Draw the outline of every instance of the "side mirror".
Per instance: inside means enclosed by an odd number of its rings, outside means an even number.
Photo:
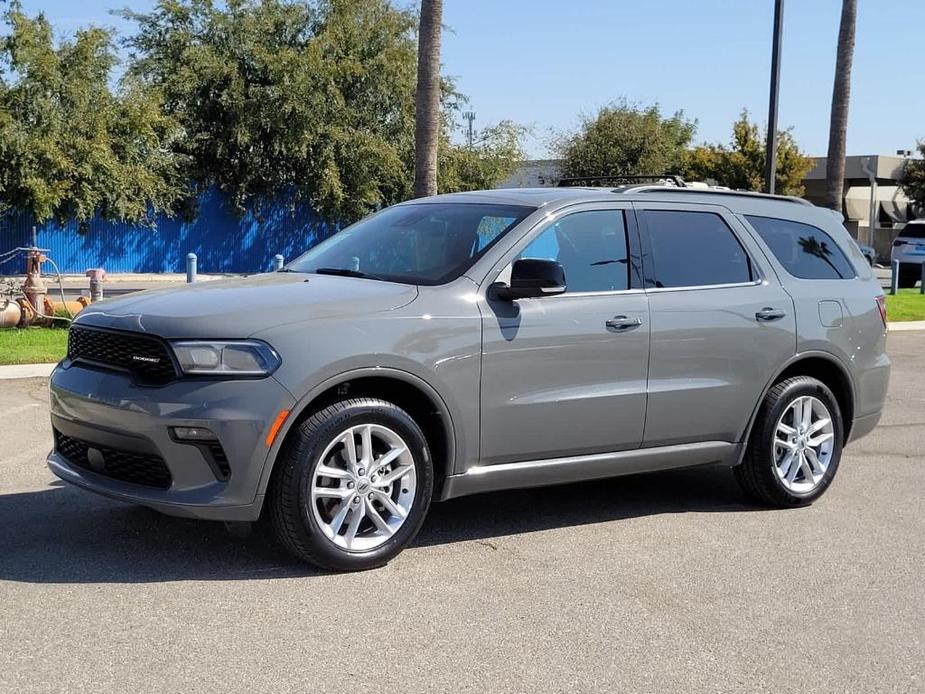
[[[555,295],[564,293],[567,287],[564,269],[559,262],[546,259],[518,259],[512,266],[510,285],[499,283],[494,286],[495,295],[500,299],[508,301],[527,298],[531,298]]]

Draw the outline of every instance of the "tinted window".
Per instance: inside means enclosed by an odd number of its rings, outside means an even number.
[[[746,216],[748,220],[788,272],[795,277],[806,279],[839,279],[856,277],[854,269],[840,248],[827,233],[816,227],[806,224],[774,218],[751,216]]]
[[[719,215],[713,213],[659,210],[645,211],[648,246],[648,274],[655,287],[682,287],[745,283],[753,279],[749,258],[735,236]]]
[[[367,218],[334,235],[288,265],[287,270],[307,273],[351,274],[389,281],[427,285],[442,284],[458,278],[500,238],[536,208],[522,206],[460,203],[419,203],[391,207]]]
[[[560,263],[565,271],[568,292],[614,291],[628,289],[628,257],[625,219],[622,211],[600,210],[575,213],[564,217],[546,229],[521,252],[519,258],[538,258],[555,260]]]
[[[899,233],[900,237],[921,239],[925,239],[925,224],[917,223],[908,223]]]

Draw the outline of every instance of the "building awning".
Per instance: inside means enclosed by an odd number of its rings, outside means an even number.
[[[877,187],[878,216],[885,215],[895,222],[907,222],[907,213],[909,201],[899,186],[881,185]],[[845,206],[847,219],[857,221],[866,222],[869,218],[870,186],[849,186],[845,192]]]
[[[899,186],[878,186],[878,198],[883,212],[895,222],[903,222],[907,221],[907,215],[909,207],[909,200],[905,195]]]

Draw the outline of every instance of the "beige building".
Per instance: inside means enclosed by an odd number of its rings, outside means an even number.
[[[851,234],[862,243],[873,246],[881,259],[889,258],[892,241],[906,222],[919,216],[898,185],[906,160],[903,156],[882,155],[846,156],[845,171],[844,198],[845,224]],[[806,199],[816,204],[822,204],[825,194],[826,157],[817,157],[811,170],[804,181]],[[872,235],[870,219],[874,220]]]

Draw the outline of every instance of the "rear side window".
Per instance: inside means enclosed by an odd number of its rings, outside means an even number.
[[[747,220],[763,239],[776,257],[789,273],[795,277],[803,279],[841,279],[854,278],[856,274],[853,267],[835,241],[824,231],[814,226],[784,219],[754,216],[746,216]]]
[[[655,210],[647,210],[645,214],[648,246],[648,285],[660,288],[705,286],[747,283],[753,281],[753,273],[748,255],[731,230],[718,214],[706,212]]]

